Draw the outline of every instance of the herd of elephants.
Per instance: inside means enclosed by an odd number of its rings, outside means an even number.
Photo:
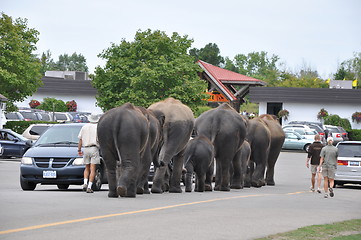
[[[192,192],[193,175],[195,172],[195,192],[212,191],[212,181],[215,176],[214,191],[228,191],[245,187],[260,187],[266,185],[275,185],[274,178],[274,167],[281,150],[285,137],[283,130],[276,117],[272,115],[264,115],[248,120],[226,103],[205,112],[195,119],[192,110],[178,100],[170,97],[162,101],[152,104],[149,108],[137,107],[129,103],[109,110],[101,117],[98,123],[98,139],[108,174],[109,197],[136,197],[136,194],[169,192],[174,193],[181,193],[181,178],[185,173],[185,192]],[[151,190],[149,190],[148,181],[149,171],[152,161],[156,169]],[[192,132],[196,135],[190,140]],[[216,169],[214,176],[214,165]]]

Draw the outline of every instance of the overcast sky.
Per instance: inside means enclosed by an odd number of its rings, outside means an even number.
[[[306,66],[318,71],[322,77],[327,78],[337,70],[337,66],[343,61],[352,58],[354,52],[361,52],[361,0],[218,0],[185,0],[181,1],[163,0],[63,0],[59,1],[43,0],[0,0],[0,11],[15,18],[19,17],[28,19],[28,26],[37,29],[40,33],[37,46],[39,55],[49,49],[52,54],[52,58],[57,61],[60,54],[77,52],[85,56],[90,72],[94,72],[95,66],[104,66],[104,61],[96,56],[113,43],[120,43],[121,39],[132,41],[137,30],[144,30],[148,29],[165,31],[169,35],[174,32],[185,35],[194,40],[193,47],[201,48],[210,43],[216,43],[220,49],[222,56],[227,56],[231,58],[238,54],[247,54],[254,51],[266,51],[270,55],[275,54],[285,63],[289,70],[296,71]]]

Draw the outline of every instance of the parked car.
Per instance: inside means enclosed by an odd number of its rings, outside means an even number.
[[[301,121],[292,121],[287,124],[289,125],[295,125],[293,124],[300,125],[306,125],[310,128],[316,130],[319,135],[321,136],[321,140],[322,142],[325,141],[326,137],[325,136],[324,126],[321,122],[317,122]]]
[[[350,139],[348,139],[348,135],[347,133],[342,127],[330,125],[324,125],[326,129],[328,132],[328,136],[329,136],[333,137],[334,141],[334,145],[345,140],[346,141]]]
[[[7,112],[9,113],[5,113],[6,120],[9,121],[23,121],[25,120],[23,116],[23,115],[18,112]]]
[[[313,143],[313,140],[308,139],[304,137],[297,132],[293,131],[285,131],[285,139],[282,149],[295,150],[303,150],[307,152],[309,147],[309,145]]]
[[[19,113],[23,116],[25,121],[41,121],[42,119],[42,117],[39,112],[29,111],[19,111]]]
[[[46,112],[38,112],[38,114],[40,114],[42,118],[42,121],[52,121],[52,117],[51,117],[50,113]]]
[[[26,138],[34,141],[38,139],[42,133],[46,131],[49,127],[53,125],[54,124],[32,124],[21,134]]]
[[[294,131],[298,133],[304,137],[312,141],[314,141],[314,138],[316,134],[318,134],[319,133],[315,130],[306,125],[287,125],[283,127],[284,132],[285,131]],[[326,142],[323,140],[325,139],[321,137],[321,142]]]
[[[88,117],[90,114],[90,113],[74,112],[69,112],[70,116],[71,114],[73,118],[73,122],[78,123],[87,123],[89,122]]]
[[[71,123],[73,119],[73,118],[69,113],[65,112],[55,112],[54,115],[54,119],[56,122]],[[53,114],[52,112],[51,114]]]
[[[80,123],[76,124],[72,123],[70,124],[55,124],[47,129],[30,149],[26,152],[22,158],[20,168],[20,185],[23,190],[34,190],[37,184],[57,185],[58,189],[68,189],[69,185],[83,185],[83,173],[85,168],[82,157],[78,155],[77,149],[78,143],[78,135],[81,128],[84,124]],[[101,163],[97,168],[95,179],[92,189],[95,190],[100,190],[102,184],[107,182],[106,175],[105,164],[101,158]]]
[[[335,176],[335,184],[342,185],[348,183],[361,184],[361,141],[344,141],[337,144],[338,151],[338,157],[337,162],[338,164]]]
[[[9,129],[0,129],[0,144],[2,148],[2,153],[1,157],[3,158],[18,157],[22,157],[25,152],[30,148],[32,144],[31,140],[27,139],[21,135]]]

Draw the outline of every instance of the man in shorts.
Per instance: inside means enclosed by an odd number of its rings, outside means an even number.
[[[333,138],[328,136],[327,141],[327,146],[326,146],[321,150],[320,157],[320,164],[319,168],[322,167],[322,174],[324,178],[324,189],[325,193],[324,197],[328,199],[328,190],[330,193],[330,197],[334,197],[334,192],[333,192],[335,173],[337,166],[338,149],[334,146],[333,145]]]
[[[310,168],[310,163],[311,165],[311,175],[312,173],[311,180],[311,191],[313,192],[315,191],[315,187],[316,175],[317,177],[317,193],[321,193],[320,187],[321,183],[322,176],[320,171],[318,171],[318,167],[320,164],[320,155],[321,149],[325,146],[321,143],[321,139],[319,134],[315,134],[314,139],[315,141],[309,146],[307,158],[306,163],[307,168]]]
[[[83,191],[86,191],[88,193],[93,193],[92,187],[95,177],[96,172],[97,164],[100,164],[99,145],[97,139],[97,128],[98,116],[93,114],[88,117],[89,122],[82,127],[78,136],[79,140],[78,147],[78,154],[83,157],[84,164],[86,165],[84,172],[84,178]],[[83,151],[81,150],[83,146]]]

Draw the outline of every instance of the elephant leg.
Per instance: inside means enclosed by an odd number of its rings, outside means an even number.
[[[216,191],[220,191],[221,181],[221,164],[219,159],[217,156],[215,164],[216,166],[215,183],[215,185],[214,190]]]
[[[194,170],[193,164],[192,164],[188,162],[186,165],[186,171],[187,169],[185,180],[185,192],[191,192],[192,190],[192,178]]]
[[[233,169],[231,177],[231,188],[234,189],[242,189],[243,187],[242,167],[241,164],[241,151],[238,151],[235,155],[232,161],[232,169]]]
[[[252,155],[251,157],[252,159],[255,163],[255,167],[251,180],[251,185],[254,187],[261,187],[265,185],[265,179],[264,179],[266,164],[268,156],[268,150],[262,151],[261,152],[261,149],[254,150],[256,149],[252,149]]]
[[[120,178],[118,182],[117,192],[119,196],[124,197],[136,197],[137,177],[139,173],[138,171],[140,159],[140,156],[131,156],[133,157],[122,158],[121,169],[121,174]]]
[[[253,161],[249,161],[248,167],[246,164],[245,174],[244,183],[244,187],[248,187],[247,188],[251,187],[251,180],[254,170],[254,163]]]
[[[197,188],[196,191],[199,192],[204,192],[205,190],[205,185],[206,173],[204,172],[200,172],[196,174],[197,176],[196,180],[197,184]]]
[[[182,191],[180,184],[183,166],[183,151],[182,151],[173,158],[173,170],[171,176],[170,183],[170,187],[169,192],[172,193],[181,193]]]
[[[212,160],[212,162],[208,169],[206,173],[205,186],[205,191],[212,191],[212,183],[214,175],[214,160]]]
[[[274,176],[274,171],[275,165],[279,155],[282,146],[280,147],[275,147],[271,150],[269,154],[267,167],[266,176],[266,184],[270,186],[274,186],[275,185]]]
[[[116,154],[115,156],[110,153],[107,152],[109,151],[103,151],[103,157],[107,170],[107,177],[109,189],[108,196],[110,198],[117,198],[118,196],[117,191],[116,193],[117,183],[117,177],[116,172],[117,166],[117,162],[118,162]]]
[[[168,184],[168,182],[166,180],[166,175],[168,170],[168,166],[170,163],[172,156],[172,154],[166,153],[166,148],[163,144],[162,150],[161,148],[159,156],[159,161],[161,164],[156,169],[151,190],[152,193],[163,193],[164,189],[164,183]]]
[[[137,185],[137,194],[149,193],[148,184],[148,179],[149,171],[152,159],[150,148],[150,146],[147,146],[147,148],[141,160],[141,164],[138,182]]]
[[[230,167],[231,159],[226,158],[221,162],[220,163],[221,167],[220,168],[221,171],[220,182],[219,190],[222,191],[230,191],[230,175],[229,170],[230,172]],[[218,161],[217,164],[218,166]]]

